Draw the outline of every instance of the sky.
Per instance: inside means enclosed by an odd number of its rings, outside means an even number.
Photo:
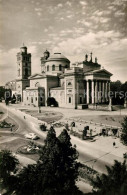
[[[90,56],[91,51],[93,54],[93,61],[96,56],[98,58],[98,62],[104,68],[111,72],[113,75],[111,81],[120,80],[123,82],[127,81],[127,0],[0,0],[0,73],[0,85],[4,85],[8,81],[15,79],[17,74],[16,55],[20,50],[20,48],[24,43],[32,54],[32,74],[41,72],[40,63],[40,59],[43,55],[43,52],[47,49],[50,53],[59,52],[63,54],[73,63],[79,61],[84,61],[86,52]]]

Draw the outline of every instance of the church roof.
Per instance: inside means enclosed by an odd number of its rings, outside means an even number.
[[[114,75],[105,69],[98,69],[100,70],[95,70],[86,72],[84,73],[85,75],[94,74],[100,74],[98,73],[103,74],[104,73],[110,75],[110,76]]]
[[[51,61],[62,60],[70,62],[63,54],[59,53],[54,53],[54,54],[50,56],[47,60],[47,61]]]

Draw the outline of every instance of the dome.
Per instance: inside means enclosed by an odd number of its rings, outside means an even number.
[[[54,53],[54,54],[50,56],[47,60],[48,61],[59,61],[59,60],[71,62],[62,54],[60,53]]]

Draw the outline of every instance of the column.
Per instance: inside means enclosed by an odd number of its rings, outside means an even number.
[[[106,91],[108,91],[108,95],[107,99],[109,102],[110,98],[110,81],[108,81],[108,88],[107,86],[108,90]]]
[[[87,104],[89,104],[89,81],[86,81],[87,85]]]
[[[105,99],[107,103],[108,100],[108,82],[106,80],[105,87]]]
[[[99,85],[98,96],[98,102],[101,103],[101,94],[102,96],[101,91],[101,81],[99,81]]]
[[[98,89],[97,91],[98,87],[97,89],[98,81],[96,79],[95,84],[95,103],[98,103]]]
[[[91,93],[92,97],[92,104],[94,104],[95,103],[94,98],[95,94],[94,87],[94,81],[92,79],[92,89]]]
[[[103,81],[102,84],[102,96],[103,94],[102,99],[103,104],[105,101],[105,81]]]

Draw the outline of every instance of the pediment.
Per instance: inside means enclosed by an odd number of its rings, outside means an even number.
[[[113,76],[111,75],[113,74],[108,71],[104,69],[99,69],[101,70],[97,70],[93,71],[93,74],[99,74],[104,75]]]
[[[35,78],[33,79],[39,78],[44,76],[44,74],[41,74],[37,73],[32,75],[28,78],[31,79],[32,79]]]

